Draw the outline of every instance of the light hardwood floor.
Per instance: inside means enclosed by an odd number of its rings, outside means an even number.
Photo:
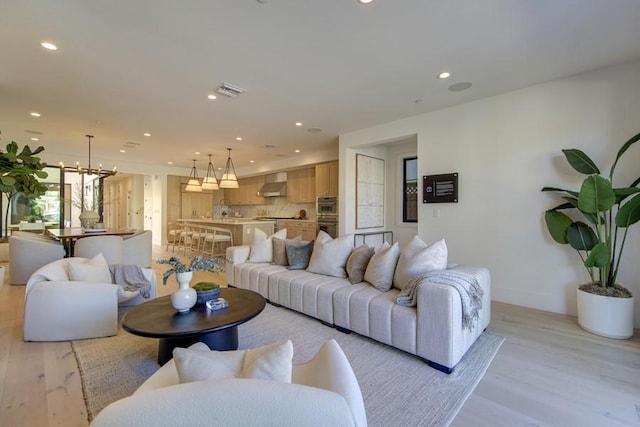
[[[492,307],[492,321],[488,330],[507,339],[485,375],[452,424],[457,427],[467,426],[640,426],[640,331],[631,340],[614,340],[597,337],[580,329],[574,318],[516,306],[493,302]],[[76,362],[68,342],[52,343],[24,343],[22,337],[24,287],[5,284],[0,290],[0,427],[43,426],[88,426]],[[167,256],[162,247],[154,247],[154,259]],[[164,288],[159,281],[158,288],[160,296],[169,293],[173,287],[169,285]],[[211,276],[199,271],[194,280],[202,280]],[[153,265],[157,272],[163,272],[165,266]]]

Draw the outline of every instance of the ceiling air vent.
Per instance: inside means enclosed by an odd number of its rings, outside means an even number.
[[[237,96],[245,92],[245,89],[239,87],[225,82],[221,84],[221,85],[217,87],[215,91],[219,94],[232,98]]]

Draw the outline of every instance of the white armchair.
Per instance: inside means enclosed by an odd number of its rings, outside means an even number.
[[[125,292],[121,285],[83,281],[70,281],[69,276],[69,263],[85,263],[86,258],[75,257],[58,260],[39,268],[27,282],[25,292],[23,333],[25,341],[62,341],[116,335],[118,328],[118,305],[129,305],[145,300],[137,292]],[[150,298],[156,297],[156,275],[153,269],[143,269],[144,276],[151,283]]]
[[[64,248],[60,243],[45,236],[35,234],[27,232],[14,231],[9,238],[9,264],[10,284],[19,285],[25,284],[33,273],[39,268],[53,261],[58,260],[63,258],[65,253]]]
[[[167,426],[187,425],[192,426],[242,426],[255,425],[284,427],[289,426],[352,426],[365,427],[367,423],[365,410],[360,388],[348,360],[335,340],[325,341],[315,356],[307,363],[293,366],[291,383],[251,379],[238,379],[210,380],[179,384],[175,364],[172,359],[141,385],[132,396],[113,403],[103,409],[93,421],[91,427],[118,426],[122,427]]]

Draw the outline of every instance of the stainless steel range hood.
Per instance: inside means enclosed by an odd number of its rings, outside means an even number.
[[[287,195],[287,184],[286,182],[287,176],[286,172],[280,172],[282,173],[273,174],[265,176],[265,183],[262,187],[259,192],[260,196],[265,197],[283,197]]]

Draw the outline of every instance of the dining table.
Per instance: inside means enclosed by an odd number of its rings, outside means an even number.
[[[62,243],[65,248],[66,257],[74,257],[74,245],[77,240],[84,237],[112,235],[121,236],[131,235],[135,233],[135,229],[131,228],[124,228],[86,229],[79,227],[68,227],[64,228],[47,228],[46,231],[50,236]]]

